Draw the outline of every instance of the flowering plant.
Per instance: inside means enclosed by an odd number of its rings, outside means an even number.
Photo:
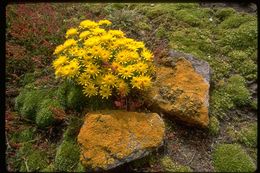
[[[144,90],[151,86],[151,75],[154,71],[153,60],[153,55],[145,46],[143,42],[138,41],[125,37],[124,33],[120,30],[106,30],[111,23],[109,20],[101,20],[97,22],[85,20],[80,23],[79,27],[69,29],[66,33],[67,40],[62,44],[57,46],[53,54],[58,57],[53,62],[53,66],[55,70],[55,75],[62,78],[71,79],[81,86],[85,95],[89,97],[99,95],[103,98],[109,98],[113,92],[117,93],[121,96],[127,96],[131,88],[135,88],[139,90]]]

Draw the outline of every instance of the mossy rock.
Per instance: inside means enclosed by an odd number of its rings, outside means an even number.
[[[217,135],[219,132],[220,128],[220,124],[218,120],[215,116],[211,116],[210,118],[209,129],[209,133],[213,135]]]
[[[55,121],[55,118],[52,109],[63,109],[63,108],[58,101],[58,100],[47,98],[42,101],[39,106],[39,111],[37,112],[36,119],[36,123],[38,127],[43,128],[53,125]]]
[[[75,170],[78,165],[79,161],[79,157],[80,153],[79,147],[73,141],[69,140],[64,140],[60,146],[58,147],[55,158],[54,164],[55,168],[59,171],[71,171]]]
[[[212,157],[213,155],[213,164],[216,171],[221,172],[254,172],[256,168],[252,160],[242,148],[240,145],[236,144],[218,144],[213,152]]]
[[[246,126],[242,128],[240,132],[238,134],[238,140],[246,145],[246,146],[251,147],[256,147],[257,145],[257,123],[250,123],[252,124],[247,124]]]
[[[164,171],[169,172],[192,172],[191,168],[188,166],[181,165],[176,163],[168,156],[163,156],[165,157],[161,158],[161,164],[164,170]]]
[[[235,9],[231,8],[221,8],[217,9],[217,10],[215,14],[216,18],[217,17],[222,21],[228,18],[229,17],[235,15],[233,14],[237,14],[236,13]]]
[[[240,15],[236,14],[238,15],[232,15],[227,18],[221,23],[220,23],[219,27],[221,28],[228,29],[237,28],[242,24],[249,21],[254,19],[253,16],[249,15]]]

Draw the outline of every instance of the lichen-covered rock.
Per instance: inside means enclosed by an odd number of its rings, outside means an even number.
[[[89,113],[86,115],[84,123],[77,138],[78,142],[81,147],[81,162],[86,168],[86,169],[91,171],[106,170],[113,168],[117,166],[148,155],[151,151],[159,147],[162,143],[165,129],[163,121],[157,113],[142,113],[111,110],[109,111],[104,111]]]
[[[209,90],[210,70],[209,66],[206,62],[195,59],[193,56],[186,54],[175,52],[174,51],[170,52],[170,57],[166,58],[162,61],[166,66],[158,66],[156,70],[157,76],[155,81],[151,89],[146,92],[145,96],[145,100],[148,105],[153,111],[158,112],[162,112],[171,117],[177,118],[191,125],[198,125],[202,127],[208,126],[209,120],[208,114],[209,98]]]

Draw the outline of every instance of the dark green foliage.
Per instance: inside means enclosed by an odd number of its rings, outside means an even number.
[[[213,152],[213,164],[216,171],[225,172],[252,172],[256,169],[254,164],[252,160],[242,148],[240,145],[236,144],[218,144]]]
[[[39,110],[37,113],[36,118],[36,123],[38,127],[43,128],[53,125],[53,124],[55,121],[55,117],[54,117],[52,109],[62,109],[62,107],[58,101],[53,99],[49,99],[47,98],[40,103]]]
[[[30,91],[26,91],[26,93],[21,93],[21,96],[19,95],[16,100],[16,107],[22,116],[27,119],[34,120],[35,120],[37,109],[38,111],[40,101],[44,98],[45,94],[42,90],[34,90]]]
[[[217,135],[219,132],[220,128],[220,124],[217,118],[213,116],[210,117],[209,130],[210,134],[215,135]]]
[[[35,74],[33,73],[26,73],[23,77],[21,83],[23,86],[24,86],[35,81]]]
[[[54,164],[55,168],[59,171],[69,171],[69,172],[74,170],[78,165],[79,159],[79,153],[80,155],[79,147],[74,142],[70,141],[64,140],[60,146],[58,147],[57,152],[55,158],[55,160]]]
[[[67,100],[67,107],[71,109],[75,109],[79,111],[80,110],[84,107],[85,103],[84,100],[86,100],[86,97],[83,95],[82,88],[75,86],[74,86],[68,91]]]
[[[63,135],[63,139],[67,140],[68,139],[75,139],[78,134],[81,127],[83,123],[83,119],[75,116],[71,116],[69,120],[69,122],[66,130]]]

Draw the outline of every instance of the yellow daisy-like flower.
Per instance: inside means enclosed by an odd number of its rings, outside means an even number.
[[[112,35],[108,33],[109,34],[102,34],[104,35],[100,36],[100,40],[103,42],[113,41],[112,40],[113,36]]]
[[[85,72],[83,73],[78,77],[77,82],[81,85],[86,85],[92,82],[91,81],[89,74],[88,74]]]
[[[110,51],[106,50],[103,49],[103,50],[99,52],[99,55],[102,61],[107,62],[109,60],[111,53],[110,55]]]
[[[110,35],[118,37],[121,38],[119,37],[124,37],[124,33],[120,30],[110,30],[109,29],[108,34],[112,34]]]
[[[91,32],[94,34],[92,35],[101,35],[106,33],[106,30],[101,28],[94,28],[92,30],[91,28]]]
[[[63,45],[64,45],[65,48],[67,48],[73,45],[76,45],[77,42],[73,39],[69,39],[65,41]]]
[[[79,38],[82,39],[86,38],[87,36],[91,35],[91,32],[89,31],[82,31],[84,32],[80,33]]]
[[[144,63],[141,62],[136,64],[135,63],[134,67],[136,71],[142,73],[146,73],[148,69],[148,65]]]
[[[131,83],[133,88],[137,88],[141,90],[145,89],[151,86],[151,78],[148,76],[136,76],[138,77],[133,77]]]
[[[100,89],[99,93],[102,97],[103,100],[105,98],[108,99],[108,97],[112,95],[112,92],[109,86],[101,86]]]
[[[118,70],[119,74],[125,79],[132,77],[133,73],[134,70],[132,66],[128,65],[130,66],[124,67],[119,67]]]
[[[89,97],[94,96],[98,94],[98,90],[97,86],[96,88],[94,84],[90,83],[88,84],[83,86],[83,93],[87,96]]]
[[[66,34],[66,38],[68,38],[70,36],[78,34],[77,33],[77,29],[76,28],[72,28],[68,30],[67,30]]]
[[[101,85],[102,83],[102,85],[111,86],[115,86],[115,82],[117,79],[117,77],[110,73],[108,74],[106,74],[102,79]]]
[[[89,39],[85,40],[84,45],[87,47],[91,47],[99,44],[100,42],[100,38],[96,36],[95,37],[87,38]]]
[[[70,77],[74,77],[76,74],[77,76],[77,74],[79,70],[79,62],[78,61],[74,59],[75,60],[69,61],[71,62],[67,65],[68,71],[68,72],[67,76]]]
[[[96,65],[89,63],[91,64],[86,65],[86,69],[85,72],[92,76],[97,76],[99,73],[99,67]]]
[[[141,56],[144,57],[145,60],[150,61],[153,59],[153,55],[149,50],[145,49],[141,52]]]
[[[112,23],[108,20],[100,20],[98,23],[98,25],[103,25],[103,24],[107,25],[111,25]]]
[[[94,28],[98,26],[99,25],[95,22],[89,20],[85,20],[81,22],[80,25],[81,28]]]
[[[69,59],[65,56],[60,56],[55,60],[53,62],[53,67],[56,69],[65,64],[68,60]]]
[[[58,46],[57,46],[53,54],[58,54],[64,50],[65,49],[64,45],[60,45]]]

